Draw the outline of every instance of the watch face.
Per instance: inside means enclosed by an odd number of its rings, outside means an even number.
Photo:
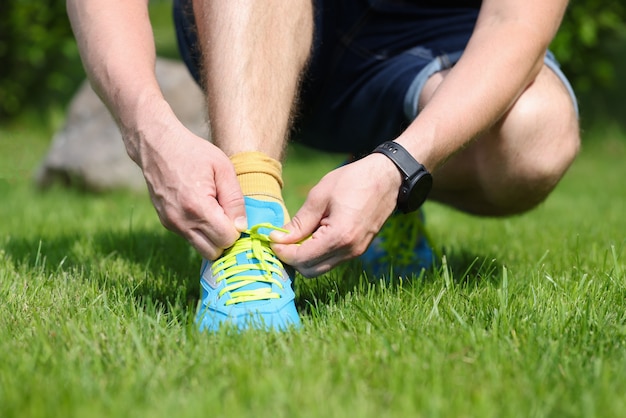
[[[406,180],[410,183],[408,191],[408,196],[406,196],[406,202],[402,204],[401,210],[405,212],[409,212],[417,210],[425,201],[432,187],[432,175],[424,169],[417,173],[417,175],[411,179]]]

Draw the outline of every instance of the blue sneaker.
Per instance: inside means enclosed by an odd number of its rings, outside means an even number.
[[[278,203],[259,200],[246,197],[245,202],[249,228],[241,236],[233,246],[224,251],[221,257],[215,261],[203,260],[200,281],[202,291],[201,303],[196,316],[196,322],[200,330],[217,331],[222,324],[230,324],[241,330],[248,329],[276,330],[281,331],[300,327],[300,320],[294,304],[295,295],[292,289],[292,277],[282,263],[271,250],[268,236],[272,230],[278,229],[284,222],[283,208]]]
[[[424,215],[421,209],[416,213],[403,214],[395,211],[385,223],[366,251],[360,257],[364,270],[377,277],[405,277],[410,278],[414,275],[419,276],[422,271],[430,269],[434,261],[433,244],[424,227]]]

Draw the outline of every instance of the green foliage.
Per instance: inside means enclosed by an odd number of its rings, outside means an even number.
[[[77,50],[66,13],[64,1],[52,1],[10,0],[4,2],[0,16],[0,71],[0,119],[16,115],[27,105],[42,107],[66,101],[84,77]]]
[[[612,88],[616,82],[615,63],[616,55],[614,51],[617,45],[626,43],[626,7],[622,1],[602,0],[573,0],[569,6],[560,29],[551,47],[561,62],[572,81],[576,90],[581,93],[585,93],[594,88],[605,90]]]
[[[64,106],[69,100],[85,77],[77,47],[66,12],[65,1],[44,0],[39,2],[30,0],[8,0],[3,3],[0,18],[0,120],[14,117],[27,108],[46,109],[52,106]],[[150,0],[150,16],[153,22],[158,54],[172,58],[177,57],[176,44],[171,16],[171,0]]]

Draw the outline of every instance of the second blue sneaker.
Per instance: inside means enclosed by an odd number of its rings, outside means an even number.
[[[434,258],[433,244],[424,226],[424,215],[421,209],[416,213],[403,214],[395,211],[385,223],[364,254],[359,257],[365,271],[377,277],[406,277],[419,276],[423,270],[428,270],[433,266]]]
[[[214,261],[203,260],[201,271],[201,301],[196,317],[196,323],[200,330],[216,331],[224,324],[229,324],[241,330],[250,328],[257,329],[282,331],[300,326],[300,320],[295,305],[295,296],[292,286],[292,276],[271,249],[268,236],[272,230],[279,229],[284,223],[284,215],[282,207],[278,203],[259,200],[246,197],[245,202],[249,228],[241,236],[233,246],[224,251],[221,257]]]

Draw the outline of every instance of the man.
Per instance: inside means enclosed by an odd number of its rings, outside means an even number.
[[[576,106],[570,86],[547,50],[566,9],[567,0],[315,0],[215,0],[177,0],[174,11],[183,58],[206,92],[213,144],[194,136],[177,120],[161,94],[154,75],[155,53],[145,0],[68,0],[68,11],[90,80],[117,120],[129,154],[142,169],[154,204],[164,226],[184,236],[204,256],[201,283],[203,293],[197,320],[200,329],[217,330],[225,321],[240,327],[285,329],[299,325],[287,263],[306,276],[320,275],[342,261],[362,255],[396,207],[407,213],[417,209],[429,192],[428,198],[476,215],[501,216],[523,212],[537,205],[549,194],[574,159],[579,146]],[[294,120],[294,135],[311,146],[363,156],[327,174],[311,191],[303,206],[290,221],[282,199],[281,157]]]

